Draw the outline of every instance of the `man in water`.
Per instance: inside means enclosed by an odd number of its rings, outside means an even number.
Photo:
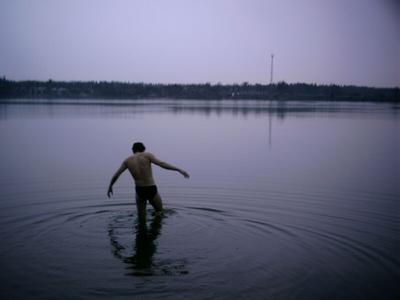
[[[148,200],[155,210],[158,213],[162,212],[162,201],[154,181],[152,173],[151,163],[155,164],[165,169],[177,171],[182,174],[185,178],[189,178],[189,174],[185,171],[158,159],[152,154],[148,152],[145,152],[145,147],[142,143],[138,142],[133,144],[132,151],[133,151],[133,155],[127,158],[116,172],[112,178],[108,189],[107,196],[110,197],[113,193],[112,187],[122,173],[127,169],[129,170],[135,182],[136,196],[136,202],[139,218],[144,219],[146,215],[146,201]]]

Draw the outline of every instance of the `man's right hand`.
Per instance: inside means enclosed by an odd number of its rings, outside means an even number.
[[[113,190],[111,186],[110,186],[107,193],[108,198],[110,198],[113,193]]]

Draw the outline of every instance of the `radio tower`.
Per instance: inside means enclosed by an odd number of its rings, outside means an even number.
[[[270,75],[270,84],[273,84],[273,64],[274,54],[271,54],[271,60]]]

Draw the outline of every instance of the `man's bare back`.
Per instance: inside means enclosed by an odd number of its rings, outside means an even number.
[[[153,177],[151,163],[157,164],[158,160],[154,156],[153,154],[146,152],[140,152],[127,158],[124,162],[125,166],[127,167],[131,174],[134,179],[136,186],[149,186],[155,184]]]
[[[136,188],[136,201],[139,217],[145,218],[146,208],[146,201],[147,199],[157,212],[162,212],[162,201],[156,187],[152,172],[152,163],[168,170],[173,170],[182,174],[185,178],[189,178],[189,174],[185,171],[158,159],[151,153],[145,152],[145,146],[141,143],[135,143],[132,149],[134,154],[126,159],[124,161],[114,175],[111,180],[107,194],[109,198],[113,193],[112,187],[122,173],[127,169],[129,170],[135,182]]]

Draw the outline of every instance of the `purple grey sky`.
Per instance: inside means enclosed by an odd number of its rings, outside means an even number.
[[[386,87],[400,86],[400,0],[198,0],[110,1],[94,0],[0,0],[0,75],[11,79],[64,80],[111,80],[135,82],[174,83],[241,83],[245,81],[252,83],[269,83],[270,53],[275,53],[274,70],[274,81],[299,82],[326,84],[334,83]]]

